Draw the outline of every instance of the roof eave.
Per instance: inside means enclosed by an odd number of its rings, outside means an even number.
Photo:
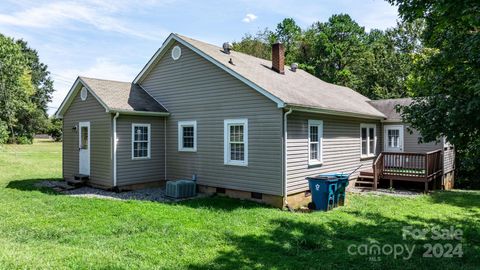
[[[171,114],[168,112],[161,112],[143,111],[133,111],[118,109],[112,109],[108,112],[113,113],[117,113],[125,115],[132,115],[151,116],[168,116]]]
[[[319,113],[332,115],[347,116],[359,118],[382,120],[386,119],[386,116],[382,114],[382,116],[378,115],[365,114],[352,112],[334,110],[322,108],[306,106],[304,106],[296,104],[287,104],[287,106],[285,107],[291,108],[296,111],[299,111],[315,113]]]
[[[387,119],[389,118],[382,120],[382,122],[387,123],[403,123],[403,120],[399,119]]]

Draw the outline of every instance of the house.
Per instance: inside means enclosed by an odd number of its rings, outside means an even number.
[[[105,188],[130,189],[177,179],[196,179],[200,191],[208,193],[224,193],[228,196],[253,199],[277,206],[297,206],[309,200],[308,184],[305,177],[333,171],[350,172],[362,164],[363,173],[355,173],[352,177],[375,188],[384,175],[392,179],[392,166],[410,166],[413,158],[401,156],[403,151],[416,152],[426,160],[427,151],[436,150],[435,162],[443,163],[443,145],[417,144],[418,133],[410,134],[397,115],[391,111],[396,100],[372,101],[349,88],[327,83],[294,66],[285,67],[283,46],[277,43],[272,46],[272,62],[230,50],[228,43],[222,48],[172,33],[131,83],[78,77],[55,116],[63,119],[63,178],[68,179],[81,176],[87,177],[90,185]],[[428,183],[435,178],[444,178],[445,173],[453,174],[452,167],[445,162],[446,169],[438,171],[439,166],[434,166],[435,175],[423,180]],[[426,161],[416,161],[414,171],[425,173]],[[381,154],[398,153],[395,158]],[[409,180],[406,174],[401,176],[402,180]],[[370,171],[375,165],[378,170]]]

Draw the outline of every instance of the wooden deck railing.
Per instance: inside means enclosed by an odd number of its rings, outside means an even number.
[[[437,151],[432,151],[427,153],[426,166],[426,178],[429,180],[438,176],[442,174],[443,170],[443,162],[442,151],[440,150],[435,150]]]
[[[373,189],[377,189],[378,180],[382,178],[400,180],[414,181],[427,182],[442,174],[443,167],[442,150],[437,150],[426,153],[416,153],[394,152],[382,152],[373,163],[374,185]]]
[[[377,188],[378,182],[381,177],[382,177],[384,164],[383,153],[380,153],[376,159],[373,164],[373,171],[374,177],[373,182],[374,180],[373,189],[374,190],[378,189]]]

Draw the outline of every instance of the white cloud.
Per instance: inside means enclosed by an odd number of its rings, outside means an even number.
[[[258,17],[255,14],[249,13],[247,14],[246,14],[244,18],[242,20],[243,22],[248,23],[255,21]]]
[[[361,1],[355,0],[333,0],[311,1],[285,0],[241,0],[246,7],[252,10],[268,10],[269,14],[275,13],[281,17],[290,17],[295,19],[300,26],[307,27],[317,21],[327,21],[330,15],[344,13],[349,14],[356,22],[365,27],[367,31],[373,28],[384,29],[395,26],[398,16],[397,7],[390,5],[387,1],[381,0],[365,0]]]
[[[53,114],[58,108],[73,84],[77,76],[81,76],[123,81],[127,82],[132,81],[139,71],[139,68],[119,63],[107,58],[97,58],[92,66],[82,69],[69,69],[55,72],[55,70],[52,71],[52,77],[54,80],[54,86],[56,90],[53,95],[52,101],[50,105],[49,114]]]
[[[146,33],[144,31],[137,31],[123,22],[115,18],[115,14],[119,11],[120,6],[100,1],[91,1],[90,3],[66,2],[54,2],[43,5],[32,7],[10,14],[0,14],[0,24],[36,28],[49,28],[56,27],[60,28],[69,26],[69,23],[75,22],[90,25],[100,30],[114,32],[138,37],[146,39],[159,40],[165,35],[165,31],[160,30],[153,33]]]

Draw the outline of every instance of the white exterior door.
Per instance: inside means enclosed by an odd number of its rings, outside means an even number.
[[[86,175],[90,175],[90,122],[80,122],[79,125],[79,133],[78,131],[79,137],[79,173],[82,174]]]
[[[404,132],[403,125],[385,125],[384,130],[384,146],[385,152],[403,152],[404,146]]]

